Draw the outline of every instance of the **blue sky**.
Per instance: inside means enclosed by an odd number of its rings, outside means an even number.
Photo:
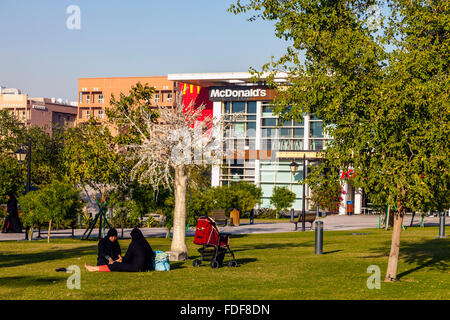
[[[71,0],[0,0],[0,29],[2,34],[0,49],[0,85],[18,88],[32,96],[59,97],[76,101],[77,91],[77,79],[81,77],[166,75],[172,73],[246,71],[251,67],[258,68],[269,60],[271,55],[280,56],[286,44],[274,36],[273,24],[264,21],[248,22],[246,14],[236,16],[226,11],[232,0],[173,0],[169,1],[143,0]],[[65,12],[69,5],[78,5],[81,10],[81,30],[69,30],[65,24],[70,15]]]

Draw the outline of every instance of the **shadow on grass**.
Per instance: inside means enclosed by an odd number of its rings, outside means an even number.
[[[239,245],[236,249],[232,249],[234,253],[235,252],[239,252],[253,250],[279,249],[294,248],[305,247],[309,247],[314,248],[314,241],[309,241],[301,243],[294,242],[296,243],[282,243],[260,244]]]
[[[448,273],[450,258],[450,248],[448,240],[444,239],[433,239],[420,242],[408,242],[400,245],[400,259],[407,264],[416,264],[418,266],[402,272],[397,275],[398,279],[417,271],[427,268],[435,269],[444,273]],[[385,247],[376,249],[373,251],[380,253],[380,256],[389,256],[390,248],[390,241]]]
[[[86,255],[97,255],[97,245],[92,246],[75,248],[69,249],[55,250],[51,249],[47,251],[33,253],[15,254],[7,254],[7,255],[0,253],[0,268],[12,267],[25,265],[30,264],[56,260],[62,260],[81,256]]]
[[[58,282],[63,282],[67,280],[65,278],[49,277],[25,276],[14,276],[12,277],[0,277],[0,287],[19,287],[19,288],[32,286],[53,285]]]
[[[343,251],[343,249],[338,249],[340,250],[335,250],[331,251],[323,252],[324,255],[329,254],[335,253]]]
[[[185,263],[186,262],[170,262],[170,270],[181,269],[182,269],[186,268]]]

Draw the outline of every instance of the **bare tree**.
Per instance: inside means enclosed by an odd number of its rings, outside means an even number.
[[[161,185],[175,191],[175,203],[173,227],[173,237],[170,255],[172,261],[181,261],[188,258],[188,250],[185,242],[186,228],[186,202],[187,170],[189,166],[194,166],[219,163],[223,157],[221,133],[225,124],[224,118],[219,119],[208,116],[203,118],[202,111],[206,108],[202,106],[196,107],[192,104],[188,106],[183,106],[181,93],[177,93],[177,102],[175,107],[156,106],[152,111],[142,111],[143,125],[135,123],[133,118],[124,113],[122,118],[141,135],[141,142],[127,145],[129,155],[136,163],[132,171],[132,177],[143,183],[149,183],[157,190]],[[155,122],[155,112],[158,116]]]

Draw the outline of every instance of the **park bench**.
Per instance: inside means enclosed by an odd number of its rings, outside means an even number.
[[[312,229],[314,221],[315,221],[316,217],[316,213],[315,212],[313,213],[305,213],[305,222],[309,222],[310,224],[310,229]],[[301,225],[303,217],[302,213],[300,213],[297,220],[291,221],[291,222],[295,224],[295,231],[299,230],[298,229],[298,224],[300,223]]]
[[[223,225],[227,226],[229,218],[225,215],[225,211],[223,210],[213,210],[209,215],[209,217],[213,218],[215,221],[217,225]]]

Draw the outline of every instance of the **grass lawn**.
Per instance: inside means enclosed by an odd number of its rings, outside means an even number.
[[[381,283],[381,290],[369,290],[366,285],[368,265],[378,265],[381,269],[381,281],[385,275],[390,245],[391,232],[375,229],[352,231],[328,231],[324,233],[324,255],[314,255],[314,232],[304,232],[234,236],[230,243],[240,266],[236,268],[211,269],[207,264],[195,269],[191,261],[199,255],[191,237],[187,239],[191,257],[187,262],[173,262],[171,272],[125,273],[89,273],[84,268],[84,263],[96,265],[96,242],[67,239],[53,240],[48,244],[45,240],[29,242],[0,242],[0,299],[177,299],[217,299],[221,300],[232,299],[404,299],[450,299],[450,276],[448,264],[450,257],[449,239],[435,239],[439,229],[431,227],[423,229],[410,228],[402,232],[401,258],[399,264],[399,283]],[[70,290],[66,288],[67,273],[55,272],[55,268],[66,267],[77,264],[81,269],[81,290]],[[170,250],[170,240],[150,237],[149,241],[154,250]],[[119,241],[124,254],[129,240]],[[366,235],[350,235],[353,233],[371,233]]]

